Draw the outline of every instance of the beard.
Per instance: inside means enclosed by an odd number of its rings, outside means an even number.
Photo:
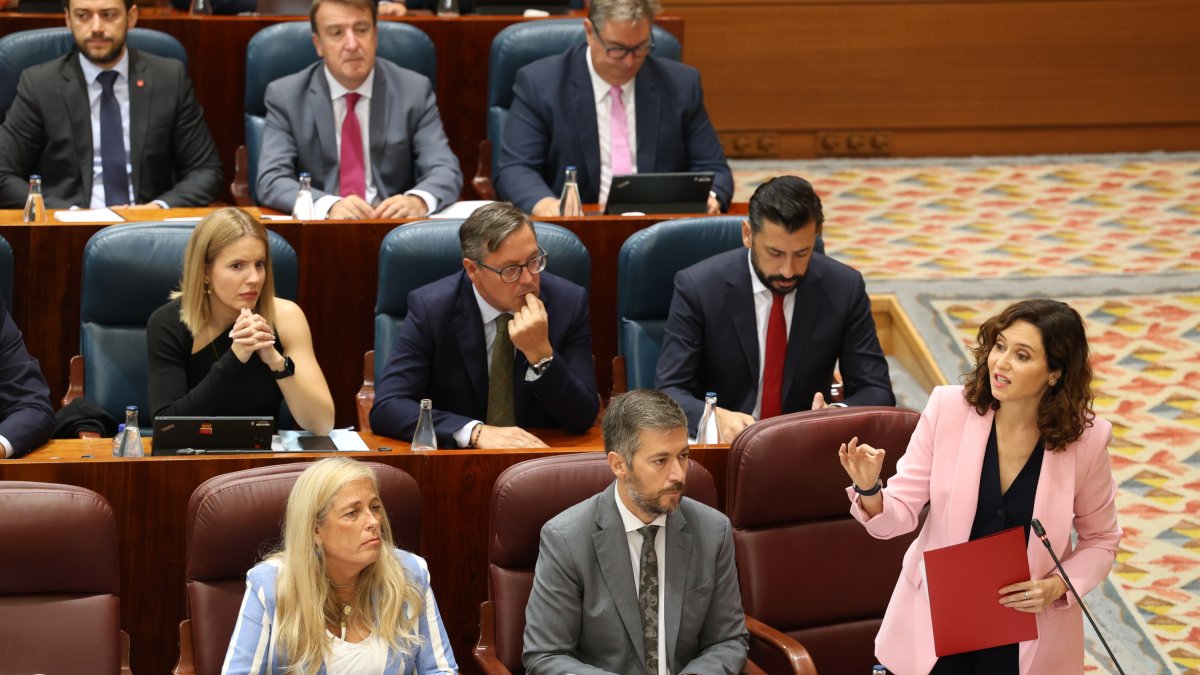
[[[81,51],[88,60],[98,65],[105,65],[117,60],[125,47],[125,37],[118,38],[106,38],[109,44],[100,46],[92,46],[87,44],[81,45]]]
[[[644,484],[631,472],[626,479],[625,489],[630,498],[638,508],[653,517],[669,514],[677,510],[685,490],[684,482],[673,481],[669,489],[659,491],[651,495],[645,488]],[[679,499],[673,501],[663,502],[666,496],[674,496]]]
[[[759,264],[756,256],[752,251],[751,260],[752,267],[760,282],[774,293],[784,295],[791,292],[804,278],[803,274],[790,277],[786,277],[782,275],[766,275]],[[785,284],[791,284],[787,287]]]

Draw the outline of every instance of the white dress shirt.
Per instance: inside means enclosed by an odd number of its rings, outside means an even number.
[[[11,458],[13,454],[13,448],[10,441],[4,436],[0,435],[0,444],[3,448],[4,454],[5,459]]]
[[[752,414],[755,419],[760,419],[761,413],[763,373],[765,365],[765,357],[767,333],[771,308],[773,300],[773,293],[759,278],[753,267],[752,257],[752,251],[747,249],[747,263],[750,269],[750,273],[755,310],[755,320],[759,351],[758,378],[759,383],[755,406]],[[783,311],[786,331],[789,337],[791,327],[796,294],[794,289],[783,297]]]
[[[383,675],[387,666],[388,644],[377,634],[372,634],[359,643],[348,643],[327,630],[326,634],[330,644],[329,658],[325,664],[326,675]]]
[[[596,71],[593,63],[590,48],[586,52],[586,60],[591,79],[595,99],[600,158],[600,178],[598,203],[605,206],[612,181],[611,142],[611,85],[602,79]],[[627,121],[628,141],[632,171],[637,174],[637,144],[636,111],[634,92],[635,78],[621,86]]]
[[[104,87],[98,82],[98,76],[106,70],[99,67],[80,53],[79,58],[87,88],[89,101],[92,137],[93,155],[92,169],[93,173],[93,186],[89,208],[106,208],[106,195],[102,172],[101,130],[100,123],[100,100]],[[113,88],[115,97],[120,107],[127,174],[130,189],[125,204],[133,204],[130,132],[129,51],[125,49],[118,63],[111,69],[119,73]],[[165,208],[165,204],[159,204]]]
[[[645,525],[655,525],[659,526],[655,534],[655,549],[658,566],[659,591],[658,606],[658,675],[669,675],[665,638],[667,631],[665,624],[665,589],[666,585],[665,544],[666,537],[665,530],[667,519],[666,515],[660,515],[649,523],[644,523],[626,507],[620,498],[619,491],[623,489],[619,483],[613,495],[627,536],[633,574],[635,595],[639,594],[641,553],[643,537],[638,530]]]

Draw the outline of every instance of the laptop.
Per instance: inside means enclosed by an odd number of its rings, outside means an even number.
[[[681,172],[677,173],[652,173],[615,176],[612,181],[605,211],[605,215],[617,215],[628,212],[640,212],[650,214],[679,214],[706,213],[708,196],[711,190],[714,176],[714,172]]]
[[[198,454],[219,454],[249,452],[271,452],[272,437],[275,432],[275,417],[240,416],[220,417],[181,416],[161,416],[154,419],[151,456],[164,456]]]
[[[525,3],[518,0],[475,0],[475,13],[482,15],[523,15],[526,9],[540,10],[552,15],[564,15],[570,12],[570,0],[529,0]]]
[[[266,16],[308,16],[311,10],[312,4],[311,0],[257,0],[256,9],[256,14]]]

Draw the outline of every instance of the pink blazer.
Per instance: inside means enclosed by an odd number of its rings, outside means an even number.
[[[852,513],[875,538],[886,539],[913,531],[923,508],[928,502],[929,512],[921,532],[906,553],[899,578],[876,640],[876,657],[896,675],[928,675],[936,661],[928,597],[923,571],[923,551],[968,541],[973,524],[983,460],[994,414],[979,415],[964,400],[961,386],[941,386],[934,390],[903,457],[898,462],[896,475],[887,481],[882,512],[868,521],[852,488],[848,488]],[[1106,448],[1111,437],[1111,425],[1100,418],[1063,452],[1048,452],[1044,456],[1032,514],[1044,525],[1049,539],[1077,590],[1084,595],[1109,574],[1123,533],[1117,525],[1115,503],[1116,488]],[[1082,612],[1069,592],[1036,617],[1039,639],[1019,644],[1020,673],[1083,673],[1083,639]],[[1039,538],[1031,535],[1026,553],[1033,578],[1045,578],[1055,572],[1054,563]],[[1071,546],[1071,527],[1078,533],[1078,545]]]

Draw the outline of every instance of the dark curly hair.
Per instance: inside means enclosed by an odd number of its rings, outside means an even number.
[[[1016,302],[982,324],[978,332],[976,346],[972,349],[975,359],[975,369],[964,376],[964,398],[980,415],[999,408],[1001,403],[992,396],[987,359],[996,342],[999,333],[1018,321],[1024,321],[1036,327],[1041,335],[1049,369],[1061,371],[1061,375],[1040,401],[1037,414],[1037,425],[1046,450],[1059,452],[1078,439],[1094,419],[1092,385],[1093,373],[1089,360],[1089,348],[1082,318],[1077,311],[1065,303],[1048,299],[1032,299]]]

